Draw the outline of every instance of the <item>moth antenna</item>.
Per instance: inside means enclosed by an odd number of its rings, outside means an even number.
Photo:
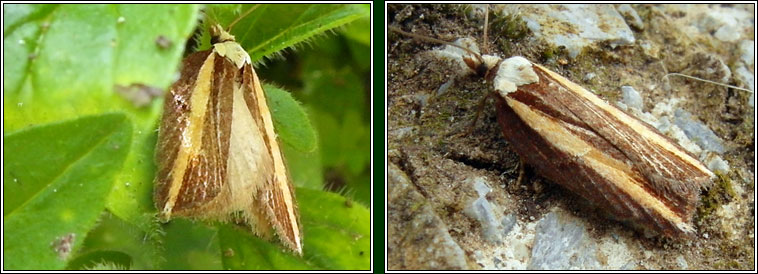
[[[713,81],[692,76],[679,73],[669,73],[665,75],[664,75],[661,80],[662,80],[666,78],[671,75],[684,77],[687,78],[704,82],[724,87],[731,88],[744,91],[751,93],[753,93],[753,91],[743,88],[738,87],[733,85],[726,84]]]
[[[256,4],[256,5],[252,7],[239,16],[231,23],[229,25],[227,28],[227,32],[231,31],[231,28],[243,18],[250,14],[250,13],[256,9],[260,6],[260,4]]]
[[[418,39],[440,44],[447,45],[459,48],[476,57],[479,61],[482,65],[484,62],[480,54],[473,51],[465,47],[460,46],[450,42],[434,38],[403,31],[399,28],[392,26],[388,26],[388,29],[407,36]]]
[[[488,20],[489,8],[489,4],[485,4],[485,16],[483,32],[484,30],[483,40],[482,51],[483,55],[488,53]]]

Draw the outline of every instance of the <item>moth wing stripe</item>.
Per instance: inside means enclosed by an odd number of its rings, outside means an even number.
[[[643,138],[635,138],[627,133],[627,131],[623,131],[614,126],[617,123],[605,123],[603,129],[604,130],[613,130],[612,135],[623,139],[623,143],[630,146],[628,147],[644,161],[647,161],[651,163],[651,167],[655,169],[655,172],[662,174],[668,174],[669,177],[674,177],[670,170],[660,161],[661,159],[666,160],[669,164],[668,166],[678,167],[667,157],[650,157],[649,154],[656,154],[656,156],[661,156],[659,151],[655,149],[651,150],[647,150],[644,148],[653,148],[656,146],[652,146]],[[594,114],[594,118],[605,120],[607,120],[606,113],[600,111],[585,100],[577,100],[585,105],[585,109],[589,110]],[[576,93],[568,93],[573,95]]]
[[[172,210],[177,199],[178,194],[183,184],[184,175],[192,155],[196,155],[201,146],[202,128],[204,126],[205,112],[207,107],[207,103],[210,98],[208,91],[210,90],[212,75],[214,71],[214,60],[215,54],[209,54],[207,59],[203,64],[200,69],[191,94],[189,106],[190,108],[190,114],[187,123],[186,130],[182,131],[180,148],[174,162],[172,181],[170,185],[168,199],[162,211],[169,218]]]
[[[546,139],[558,149],[575,157],[580,157],[591,167],[610,182],[617,186],[618,189],[622,189],[634,200],[648,208],[652,208],[662,216],[676,223],[682,222],[682,218],[661,201],[652,196],[638,183],[633,180],[628,171],[618,168],[624,165],[617,160],[609,157],[597,150],[592,146],[569,132],[566,128],[551,120],[552,118],[538,111],[533,110],[525,104],[506,96],[505,99],[509,106],[520,116],[522,120],[537,132],[541,136]]]
[[[547,69],[537,64],[533,65],[561,84],[565,86],[593,104],[606,111],[613,116],[619,121],[626,124],[631,128],[647,139],[670,152],[700,171],[712,177],[713,173],[704,166],[698,161],[676,147],[670,144],[670,142],[651,130],[636,119],[623,112],[616,109],[601,99],[580,86],[568,80],[562,76]]]
[[[270,112],[266,102],[266,98],[259,80],[254,69],[250,65],[250,70],[253,80],[253,91],[259,100],[257,100],[266,135],[270,148],[270,153],[273,157],[275,173],[275,182],[284,197],[283,198],[287,211],[288,219],[290,223],[288,225],[292,231],[297,250],[301,250],[298,220],[294,211],[294,198],[290,192],[290,184],[279,146],[277,141]]]
[[[690,204],[695,197],[691,194],[696,192],[698,188],[708,183],[707,178],[708,174],[702,173],[694,167],[677,161],[677,155],[661,147],[640,135],[626,124],[616,120],[615,116],[596,106],[576,93],[570,91],[559,82],[551,88],[553,96],[560,97],[562,100],[554,100],[553,104],[560,105],[570,112],[585,121],[586,125],[598,133],[605,139],[613,144],[628,158],[639,163],[635,165],[648,180],[640,181],[640,183],[652,188],[659,199],[670,201],[674,204]],[[669,184],[671,180],[681,181],[688,180],[682,178],[688,178],[691,184]],[[542,81],[551,82],[550,76],[545,74]],[[622,125],[618,129],[616,125]]]
[[[580,104],[579,109],[585,111],[581,116],[587,120],[589,125],[613,143],[625,147],[623,150],[628,158],[642,162],[638,166],[649,180],[648,181],[655,189],[659,189],[658,194],[662,195],[661,199],[685,201],[692,199],[691,193],[708,182],[706,178],[712,174],[706,173],[701,173],[696,166],[682,164],[675,153],[664,148],[649,139],[639,135],[627,124],[617,120],[615,116],[600,108],[595,107],[592,102],[586,100],[576,93],[559,88],[558,91],[563,92],[573,103]],[[682,178],[690,178],[691,184],[675,184],[673,189],[669,187],[668,180],[675,180],[684,181]],[[673,196],[666,194],[671,191],[680,194]],[[627,125],[618,129],[616,125]]]

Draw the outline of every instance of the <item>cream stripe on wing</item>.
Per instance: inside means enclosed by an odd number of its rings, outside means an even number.
[[[170,217],[179,192],[182,186],[185,172],[190,158],[195,155],[200,151],[202,144],[202,135],[207,106],[210,96],[212,77],[214,70],[214,65],[215,53],[210,53],[201,67],[191,92],[190,104],[190,114],[187,123],[186,130],[181,132],[181,144],[173,164],[170,187],[168,195],[168,199],[162,211],[166,218]]]
[[[592,103],[606,111],[617,118],[621,122],[625,123],[645,138],[656,144],[677,156],[695,168],[708,175],[714,177],[713,173],[704,166],[696,159],[693,158],[688,154],[673,146],[670,142],[651,130],[636,119],[631,117],[625,113],[618,110],[582,87],[551,71],[537,64],[532,64],[552,78],[574,91],[579,95],[585,98]]]
[[[287,176],[286,168],[284,164],[276,137],[270,112],[267,106],[265,96],[259,80],[255,71],[251,69],[254,82],[254,90],[258,105],[266,133],[266,137],[271,149],[270,153],[273,157],[275,173],[275,179],[276,187],[282,192],[290,223],[290,227],[293,231],[296,248],[299,252],[302,252],[299,231],[299,227],[294,209],[293,197],[290,192],[289,183]]]
[[[647,208],[653,209],[658,214],[676,224],[681,230],[689,232],[693,229],[668,206],[645,190],[630,174],[631,170],[628,166],[604,153],[570,132],[564,127],[545,114],[540,111],[536,111],[523,103],[506,96],[505,99],[508,104],[519,116],[525,123],[559,150],[572,156],[580,158],[601,176],[621,190],[628,194],[633,200]]]

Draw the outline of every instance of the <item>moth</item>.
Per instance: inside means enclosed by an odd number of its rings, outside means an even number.
[[[196,219],[225,221],[242,218],[256,235],[268,238],[275,232],[283,244],[296,253],[302,255],[302,237],[298,210],[292,185],[278,142],[263,90],[247,53],[235,39],[217,23],[210,27],[212,48],[191,54],[183,60],[180,77],[166,94],[162,119],[159,130],[156,152],[157,176],[155,180],[154,200],[160,219],[167,220],[177,216]]]
[[[504,59],[494,55],[480,55],[477,49],[464,46],[465,40],[452,43],[407,32],[395,27],[389,27],[395,32],[412,37],[445,44],[449,47],[459,49],[457,53],[464,65],[486,79],[495,101],[498,122],[505,138],[518,155],[539,174],[575,193],[611,214],[613,218],[627,222],[652,234],[663,234],[667,236],[690,235],[695,231],[689,223],[695,211],[701,189],[711,185],[714,174],[676,143],[647,124],[606,102],[577,84],[546,68],[519,56]]]

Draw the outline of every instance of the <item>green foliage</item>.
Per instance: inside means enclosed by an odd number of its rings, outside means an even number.
[[[223,26],[227,26],[245,12],[252,11],[233,26],[231,32],[239,43],[245,47],[253,61],[259,61],[265,57],[269,58],[287,48],[293,47],[327,31],[362,17],[367,17],[369,10],[368,5],[319,5],[287,4],[268,5],[248,4],[238,5],[211,5],[207,7],[207,14],[213,19],[207,23],[218,23]],[[202,39],[203,45],[199,48],[209,48],[208,39]]]
[[[131,124],[124,114],[104,114],[85,117],[65,122],[34,126],[5,136],[3,185],[4,227],[4,257],[6,269],[60,269],[64,267],[68,258],[78,249],[87,233],[95,224],[98,216],[105,209],[105,200],[113,182],[114,175],[119,171],[130,148]]]
[[[318,132],[318,145],[316,153],[320,154],[320,165],[324,167],[324,176],[313,176],[308,178],[326,178],[326,187],[340,192],[366,206],[370,205],[370,113],[370,61],[367,57],[370,53],[370,22],[367,16],[346,26],[337,32],[342,34],[341,39],[314,39],[313,47],[296,52],[285,54],[286,61],[272,62],[259,72],[261,78],[273,81],[292,91],[294,96],[300,101],[309,114]]]
[[[4,4],[4,132],[14,132],[4,136],[4,229],[6,269],[214,269],[231,268],[219,247],[227,233],[244,233],[237,242],[255,243],[261,254],[283,251],[278,243],[259,239],[242,230],[227,231],[232,225],[197,223],[176,218],[162,227],[156,222],[152,194],[154,170],[153,156],[163,99],[150,97],[147,106],[139,106],[116,90],[121,87],[138,85],[164,91],[174,81],[184,48],[197,24],[201,7],[197,5],[42,5]],[[350,227],[334,227],[330,230],[314,230],[307,224],[325,214],[305,213],[305,204],[327,205],[334,195],[320,191],[324,186],[323,155],[331,155],[332,151],[321,149],[324,140],[310,123],[321,124],[311,111],[312,105],[298,103],[303,97],[295,86],[294,98],[285,91],[266,84],[265,91],[293,180],[297,187],[305,237],[305,259],[296,258],[292,265],[269,263],[255,266],[256,259],[246,255],[245,268],[307,269],[368,268],[368,260],[356,260],[350,265],[341,261],[353,258],[346,255],[332,257],[331,253],[314,247],[309,249],[309,238],[337,237]],[[352,57],[368,71],[368,5],[260,5],[231,30],[254,60],[276,55],[330,29],[358,19],[365,28],[350,26],[340,31],[344,36],[327,35],[328,41],[348,38]],[[206,5],[206,21],[227,24],[252,5]],[[64,259],[53,249],[68,233],[73,233],[73,249]],[[358,218],[368,227],[368,209],[358,206],[363,211],[345,212],[329,207],[327,211],[346,214],[344,218]],[[329,263],[314,263],[309,258],[325,258]],[[369,115],[365,109],[354,109],[361,117]],[[311,86],[305,75],[289,75],[304,81]],[[82,181],[91,186],[84,190],[77,189]],[[365,158],[369,157],[368,142],[364,142]],[[357,122],[366,132],[368,122]],[[332,94],[335,103],[340,104],[341,97]],[[318,91],[327,97],[334,90]],[[285,84],[262,76],[261,80]],[[49,199],[66,193],[65,199]],[[325,66],[320,68],[330,72],[335,67]],[[368,240],[358,242],[368,248]],[[345,193],[361,193],[355,189]],[[366,179],[364,188],[370,189]]]
[[[310,125],[307,115],[302,108],[289,93],[281,89],[271,85],[265,85],[264,88],[266,95],[267,102],[273,117],[278,136],[286,143],[303,152],[311,152],[315,150],[316,146],[316,135],[313,127],[304,127],[301,125]]]
[[[370,261],[369,250],[370,233],[368,209],[360,205],[349,207],[345,206],[346,198],[333,194],[298,187],[297,192],[304,234],[304,257],[299,257],[286,250],[280,248],[270,242],[258,238],[246,237],[249,233],[245,228],[231,225],[224,225],[219,229],[220,247],[224,269],[281,269],[285,270],[320,269],[368,269]]]

